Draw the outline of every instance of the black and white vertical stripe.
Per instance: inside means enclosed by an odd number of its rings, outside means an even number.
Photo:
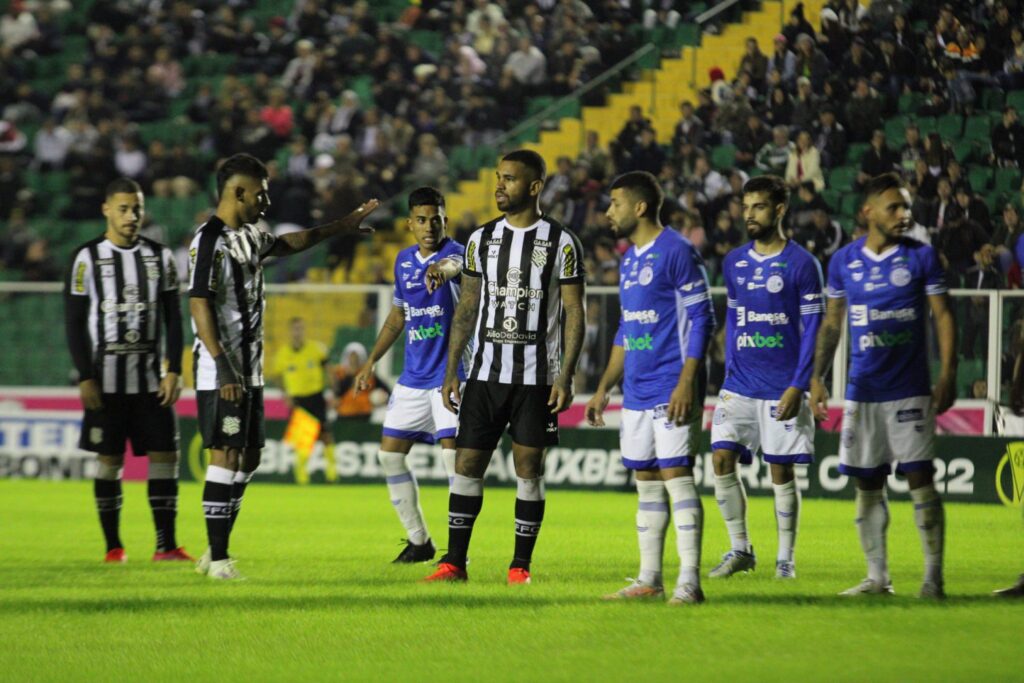
[[[177,289],[172,252],[159,243],[143,238],[132,248],[119,248],[103,237],[84,244],[75,254],[70,272],[69,295],[89,297],[88,329],[92,345],[96,374],[104,393],[138,394],[157,392],[160,380],[161,332],[160,295],[164,291]]]
[[[559,271],[560,256],[567,248],[575,259],[582,259],[578,241],[573,234],[555,221],[544,217],[532,228],[513,228],[502,218],[486,224],[471,237],[478,272],[482,278],[480,303],[475,338],[475,352],[469,375],[473,379],[505,384],[528,385],[551,385],[560,370],[561,344],[560,326],[562,313],[560,280],[565,279]]]

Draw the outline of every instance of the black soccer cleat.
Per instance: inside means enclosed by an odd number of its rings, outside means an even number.
[[[434,558],[436,553],[435,547],[429,538],[424,544],[416,545],[406,540],[406,546],[392,563],[419,563],[428,562]]]

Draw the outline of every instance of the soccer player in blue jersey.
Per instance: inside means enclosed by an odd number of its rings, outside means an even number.
[[[449,330],[459,295],[459,275],[462,265],[463,247],[445,235],[447,221],[444,196],[432,187],[420,187],[410,194],[407,224],[417,243],[399,253],[394,266],[395,284],[393,306],[363,367],[356,378],[357,389],[365,392],[374,373],[374,366],[404,333],[406,337],[404,369],[391,395],[386,414],[378,459],[385,477],[391,501],[407,534],[406,546],[393,562],[400,563],[424,562],[433,559],[435,552],[420,505],[417,481],[405,462],[414,443],[441,443],[443,463],[449,480],[454,476],[455,439],[458,418],[442,404],[440,389],[445,376]],[[464,380],[464,371],[460,366],[458,377]]]
[[[886,539],[889,517],[885,486],[892,464],[907,477],[924,554],[925,574],[919,597],[938,599],[945,597],[942,571],[945,521],[942,503],[933,483],[935,417],[949,409],[955,400],[956,354],[954,317],[949,305],[944,272],[934,248],[903,236],[912,226],[910,195],[896,174],[888,173],[873,178],[865,184],[862,214],[868,225],[867,235],[840,249],[830,261],[827,289],[827,311],[818,335],[810,401],[819,418],[826,418],[828,393],[822,378],[832,363],[845,315],[848,321],[851,353],[840,443],[840,472],[856,480],[856,522],[868,569],[867,577],[840,595],[853,596],[894,593],[888,570]],[[926,329],[928,312],[933,317],[941,364],[940,374],[933,388],[930,383]]]
[[[817,334],[824,309],[822,295],[823,285],[821,268],[815,257],[795,242],[787,240],[781,227],[789,196],[784,181],[773,174],[751,178],[743,188],[743,210],[748,234],[752,241],[731,251],[724,260],[723,271],[727,294],[726,333],[726,375],[714,415],[711,441],[715,479],[715,497],[724,518],[732,547],[709,577],[720,578],[755,568],[756,560],[747,534],[745,490],[736,470],[737,461],[749,464],[758,449],[769,464],[773,484],[778,537],[776,578],[795,578],[794,550],[801,502],[793,466],[813,461],[814,420],[804,396],[809,389]]]
[[[671,507],[680,559],[680,573],[670,604],[703,603],[699,574],[703,512],[693,473],[694,459],[697,452],[706,380],[704,357],[715,324],[705,267],[694,246],[677,232],[662,226],[659,215],[664,195],[653,174],[632,171],[617,178],[611,185],[608,217],[616,234],[633,242],[620,265],[620,324],[608,364],[594,395],[585,408],[589,424],[601,427],[610,389],[621,380],[624,396],[619,443],[625,467],[635,472],[639,500],[637,526],[641,560],[639,577],[607,599],[659,598],[663,596],[662,561],[664,540]]]

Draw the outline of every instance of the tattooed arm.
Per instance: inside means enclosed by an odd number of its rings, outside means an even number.
[[[442,399],[445,406],[451,412],[457,412],[457,406],[461,399],[458,374],[458,366],[470,338],[476,327],[481,290],[481,277],[464,273],[459,301],[454,315],[448,349],[448,357],[444,383],[442,387]]]

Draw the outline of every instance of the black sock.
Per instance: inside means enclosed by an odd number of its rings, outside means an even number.
[[[178,492],[178,479],[148,479],[148,495],[153,517],[156,534],[156,552],[167,552],[177,548],[175,528]]]
[[[450,492],[449,501],[449,534],[448,549],[444,561],[463,569],[466,567],[466,560],[474,523],[482,508],[483,496],[467,496]]]
[[[515,505],[515,539],[514,558],[509,568],[520,568],[529,570],[533,552],[540,529],[544,514],[545,500],[529,501],[517,498]]]
[[[121,480],[94,479],[94,495],[102,529],[105,539],[108,552],[116,548],[123,548],[122,542],[119,537],[119,520],[123,497]]]
[[[212,561],[228,559],[228,540],[230,529],[232,507],[231,503],[232,485],[209,480],[209,474],[204,487],[203,504]]]

